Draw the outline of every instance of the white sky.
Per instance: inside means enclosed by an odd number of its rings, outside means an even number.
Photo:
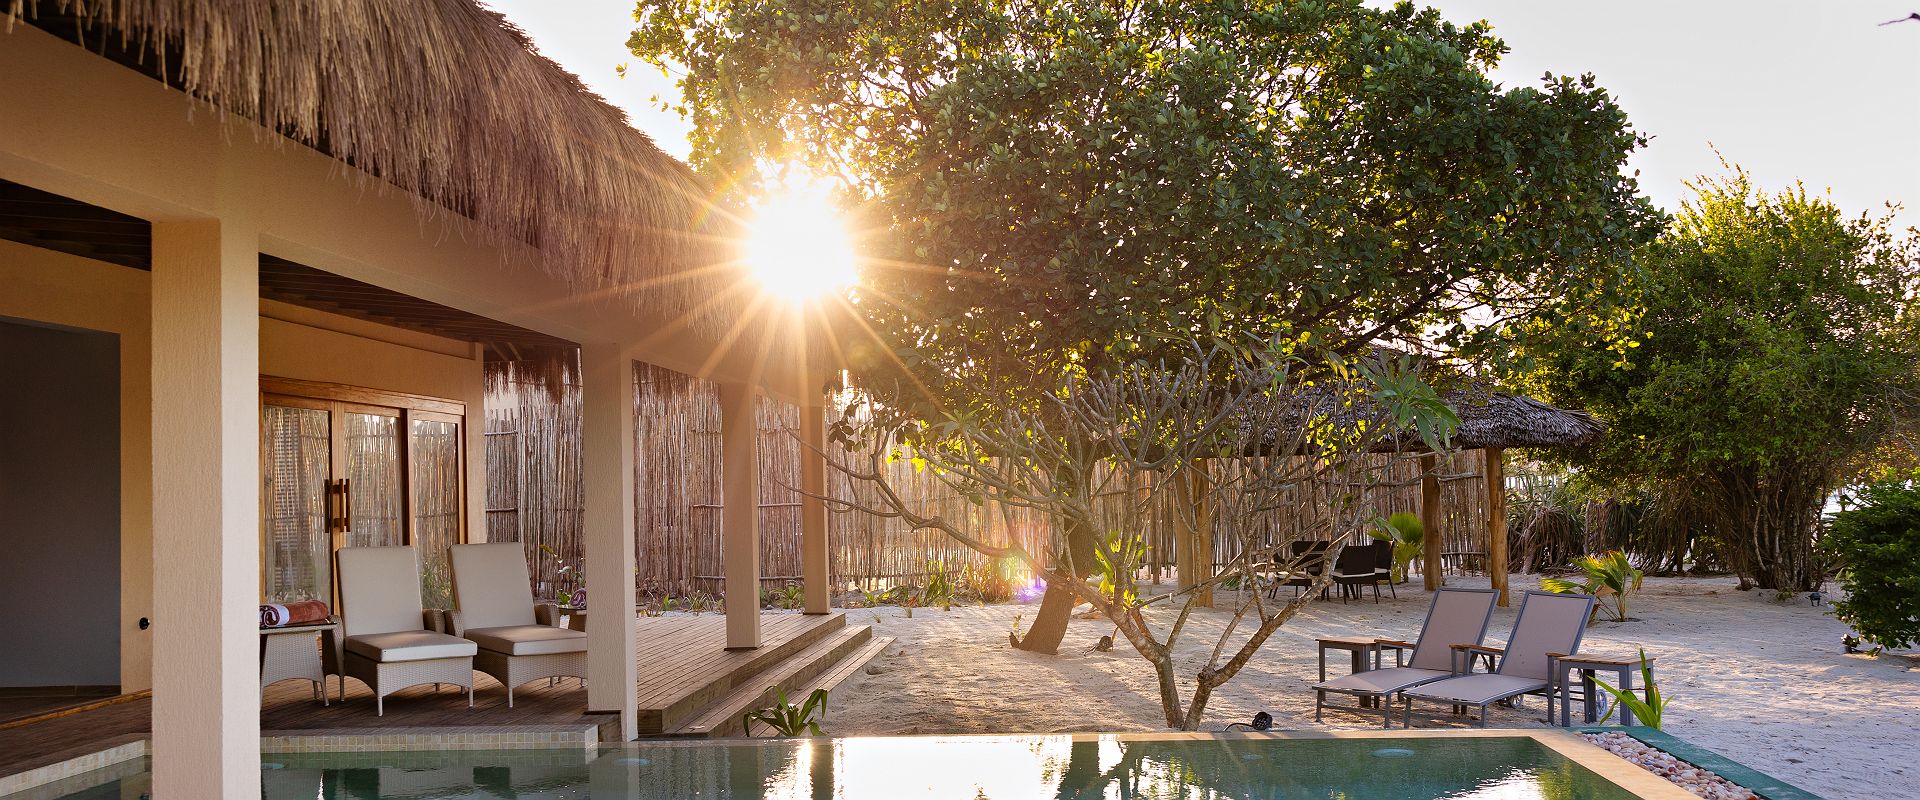
[[[1920,21],[1882,27],[1876,24],[1920,10],[1920,0],[1427,0],[1456,22],[1488,19],[1512,49],[1495,77],[1510,86],[1533,85],[1545,71],[1567,74],[1590,72],[1622,103],[1636,127],[1655,138],[1632,162],[1642,173],[1643,190],[1659,204],[1672,209],[1684,192],[1683,180],[1720,169],[1709,142],[1772,188],[1800,179],[1815,191],[1826,190],[1850,214],[1879,209],[1886,200],[1907,203],[1900,225],[1920,225]],[[630,0],[484,0],[531,34],[540,49],[627,113],[668,152],[685,157],[688,125],[670,112],[657,111],[649,97],[678,98],[672,80],[636,63],[624,80],[615,76],[615,65],[634,61],[623,45],[633,26]]]

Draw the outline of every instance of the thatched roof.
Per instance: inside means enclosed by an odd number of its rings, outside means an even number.
[[[1476,385],[1442,392],[1441,397],[1461,420],[1450,442],[1457,449],[1553,447],[1570,447],[1592,443],[1606,431],[1603,424],[1585,412],[1561,409],[1533,398],[1491,391]],[[1354,395],[1323,386],[1289,394],[1278,410],[1252,413],[1241,422],[1249,433],[1258,433],[1249,446],[1250,454],[1268,454],[1275,443],[1276,429],[1297,430],[1311,418],[1331,418],[1339,426],[1386,425],[1390,420],[1383,409],[1367,400],[1353,401]],[[1384,438],[1372,448],[1375,452],[1423,452],[1428,449],[1416,431],[1409,428]]]
[[[655,314],[693,309],[717,296],[718,274],[692,280],[684,273],[724,261],[717,245],[708,191],[688,168],[627,124],[624,114],[587,90],[579,80],[536,52],[527,37],[498,14],[465,0],[11,0],[0,8],[41,28],[83,35],[88,43],[209,103],[308,145],[421,198],[427,211],[463,214],[501,237],[537,247],[542,269],[579,290],[626,286]],[[734,312],[711,301],[695,328],[717,334]]]
[[[1443,397],[1459,416],[1460,424],[1454,435],[1454,444],[1462,449],[1536,447],[1568,447],[1588,444],[1599,438],[1605,431],[1604,425],[1586,412],[1562,409],[1533,398],[1502,393],[1462,390],[1446,393]]]

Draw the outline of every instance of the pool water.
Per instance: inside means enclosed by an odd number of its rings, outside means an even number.
[[[891,800],[898,798],[993,800],[1126,798],[1196,800],[1202,798],[1336,800],[1385,800],[1438,798],[1616,800],[1635,796],[1530,738],[1177,739],[1113,736],[900,737],[743,742],[665,742],[608,747],[596,752],[549,750],[390,753],[270,754],[263,757],[263,787],[266,800],[452,799],[703,798],[822,800]],[[67,794],[40,794],[45,797],[134,799],[142,796],[148,777],[141,772]]]

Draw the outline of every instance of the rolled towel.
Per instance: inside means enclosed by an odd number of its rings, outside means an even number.
[[[265,628],[275,628],[324,622],[330,618],[330,608],[325,602],[314,600],[306,600],[280,604],[264,604],[260,606],[260,627]]]

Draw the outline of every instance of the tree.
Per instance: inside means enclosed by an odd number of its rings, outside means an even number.
[[[1816,589],[1823,575],[1814,557],[1814,535],[1825,498],[1909,411],[1914,396],[1916,347],[1912,322],[1916,269],[1914,242],[1894,239],[1887,219],[1848,218],[1834,204],[1797,187],[1769,196],[1741,170],[1725,178],[1700,178],[1668,233],[1643,252],[1620,313],[1534,336],[1515,365],[1532,391],[1598,412],[1612,429],[1601,445],[1570,457],[1593,477],[1620,485],[1658,485],[1709,523],[1722,554],[1744,579],[1766,589]]]
[[[1539,88],[1502,89],[1485,76],[1506,49],[1484,24],[1457,26],[1407,3],[1382,11],[1352,0],[1313,3],[880,0],[640,0],[630,47],[641,61],[681,71],[681,110],[695,122],[693,162],[717,184],[750,194],[794,164],[842,180],[848,204],[868,226],[869,267],[849,307],[857,321],[841,342],[857,383],[897,420],[977,419],[1043,408],[1053,376],[1097,373],[1119,364],[1179,361],[1197,338],[1243,347],[1275,342],[1284,353],[1356,354],[1386,338],[1476,351],[1504,321],[1531,319],[1547,299],[1575,293],[1604,306],[1631,249],[1656,233],[1659,217],[1621,167],[1643,140],[1593,80],[1548,77]],[[1050,590],[1026,646],[1051,652],[1072,609],[1071,594]],[[1075,530],[1065,538],[1074,564],[1089,566],[1098,531]],[[907,435],[948,436],[946,429],[905,427]]]
[[[1412,430],[1434,449],[1444,449],[1458,417],[1403,361],[1374,355],[1351,365],[1336,360],[1329,379],[1309,383],[1293,379],[1296,359],[1242,356],[1237,349],[1201,346],[1178,362],[1134,362],[1045,380],[1043,405],[982,416],[949,415],[935,420],[902,419],[890,424],[855,424],[858,413],[845,415],[831,438],[858,457],[832,463],[843,475],[878,488],[876,503],[823,497],[838,510],[899,519],[913,528],[939,530],[987,555],[1014,560],[1072,599],[1092,605],[1156,671],[1159,699],[1169,728],[1198,729],[1213,691],[1233,678],[1277,630],[1332,581],[1332,570],[1321,570],[1315,584],[1294,598],[1269,602],[1261,590],[1277,572],[1301,573],[1308,555],[1292,551],[1293,537],[1274,531],[1272,513],[1281,508],[1314,520],[1313,540],[1342,541],[1379,523],[1376,512],[1360,503],[1360,488],[1377,479],[1369,456],[1378,446]],[[908,457],[902,441],[923,442],[911,454],[958,494],[975,502],[1038,510],[1053,521],[1045,553],[973,539],[962,525],[916,507],[890,484],[884,462]],[[1158,501],[1196,527],[1200,507],[1213,510],[1210,536],[1232,543],[1224,569],[1192,586],[1158,596],[1141,596],[1136,585],[1144,524]],[[1180,693],[1175,649],[1201,596],[1230,581],[1245,590],[1186,698]],[[1068,540],[1092,530],[1089,566]],[[1312,485],[1350,487],[1345,492],[1302,491]]]
[[[1911,481],[1891,481],[1872,484],[1861,491],[1857,506],[1836,515],[1829,535],[1820,543],[1822,551],[1843,566],[1843,582],[1848,596],[1833,603],[1836,616],[1852,625],[1866,640],[1883,647],[1901,648],[1920,643],[1920,552],[1920,489]]]

